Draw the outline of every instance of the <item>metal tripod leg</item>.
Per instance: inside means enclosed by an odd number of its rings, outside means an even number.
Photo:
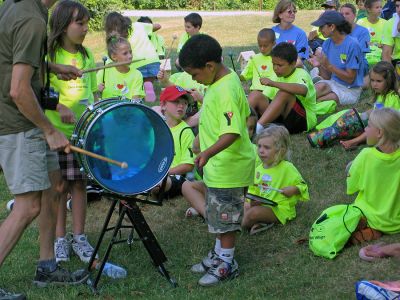
[[[159,272],[170,282],[173,287],[177,287],[177,283],[175,279],[170,277],[169,273],[165,268],[163,264],[167,259],[145,219],[139,208],[135,202],[129,202],[124,208],[125,212],[135,229],[141,241],[142,241],[154,264],[158,269]]]

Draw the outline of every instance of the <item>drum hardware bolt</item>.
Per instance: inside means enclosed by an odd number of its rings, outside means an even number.
[[[100,108],[96,110],[97,113],[102,114],[103,112],[104,111]]]
[[[84,173],[84,168],[82,167],[78,170],[80,170],[80,172]]]
[[[95,105],[91,104],[86,107],[91,111],[93,110],[94,106]]]
[[[138,99],[134,100],[131,100],[132,103],[137,104],[143,104],[143,99]]]

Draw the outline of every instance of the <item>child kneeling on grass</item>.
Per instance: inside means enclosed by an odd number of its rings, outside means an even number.
[[[361,220],[357,231],[352,234],[351,241],[354,244],[380,238],[382,234],[394,234],[400,232],[400,163],[400,112],[391,108],[384,108],[371,111],[368,125],[365,129],[365,133],[368,145],[373,146],[362,150],[352,163],[347,178],[347,193],[350,194],[358,193],[357,197],[354,204],[362,210],[366,218]]]
[[[169,199],[182,194],[182,185],[186,180],[185,175],[193,170],[194,164],[194,155],[192,149],[192,147],[194,136],[192,129],[182,120],[186,113],[189,101],[192,101],[188,91],[178,86],[169,86],[160,94],[160,102],[161,110],[166,122],[170,129],[174,140],[174,148],[175,152],[173,161],[170,167],[165,188],[166,195]]]
[[[250,234],[253,234],[266,228],[268,228],[267,224],[284,224],[288,221],[296,217],[295,205],[299,200],[308,201],[309,199],[308,187],[300,173],[292,163],[285,160],[289,146],[289,132],[285,127],[272,124],[259,133],[256,138],[258,155],[262,163],[256,166],[253,185],[249,187],[248,193],[276,202],[278,205],[274,207],[255,201],[246,200],[245,205],[245,211],[242,225],[244,228],[251,229]]]
[[[280,123],[284,125],[291,134],[311,130],[316,124],[317,120],[315,112],[316,104],[316,91],[311,77],[303,68],[296,68],[298,54],[296,49],[292,44],[283,42],[277,45],[271,50],[272,62],[274,71],[278,78],[275,81],[268,78],[260,78],[261,84],[279,89],[276,95],[260,117],[257,126],[257,133],[261,131],[264,126],[270,123]]]
[[[190,38],[183,47],[179,56],[180,66],[198,82],[209,86],[205,95],[199,125],[200,152],[195,161],[198,167],[203,169],[203,178],[207,188],[206,221],[208,225],[209,232],[217,234],[216,244],[213,251],[199,263],[192,267],[192,271],[198,273],[206,273],[199,281],[199,285],[206,286],[218,284],[223,280],[233,278],[238,275],[238,265],[234,257],[236,231],[241,231],[241,225],[245,188],[251,184],[254,170],[254,151],[246,129],[246,119],[250,114],[250,109],[238,76],[222,63],[222,49],[219,43],[213,38],[207,35],[197,35]]]

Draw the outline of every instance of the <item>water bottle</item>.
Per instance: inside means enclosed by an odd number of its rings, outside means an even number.
[[[127,271],[123,268],[117,265],[107,262],[104,266],[102,273],[104,275],[114,279],[118,279],[125,278],[127,275]],[[97,264],[95,269],[99,269],[101,264]]]

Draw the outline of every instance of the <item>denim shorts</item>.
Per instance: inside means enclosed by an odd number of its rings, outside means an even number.
[[[224,233],[241,230],[241,224],[243,215],[244,199],[245,192],[244,188],[207,188],[206,199],[206,220],[208,224],[209,233]]]
[[[50,150],[44,138],[43,132],[39,128],[35,128],[28,131],[0,136],[0,164],[4,174],[10,192],[15,195],[30,192],[44,190],[50,188],[50,183],[48,173],[59,169],[58,158],[57,152]]]
[[[160,69],[160,62],[154,62],[156,63],[151,63],[138,68],[136,69],[139,71],[140,71],[143,77],[144,78],[157,77],[157,75]]]

